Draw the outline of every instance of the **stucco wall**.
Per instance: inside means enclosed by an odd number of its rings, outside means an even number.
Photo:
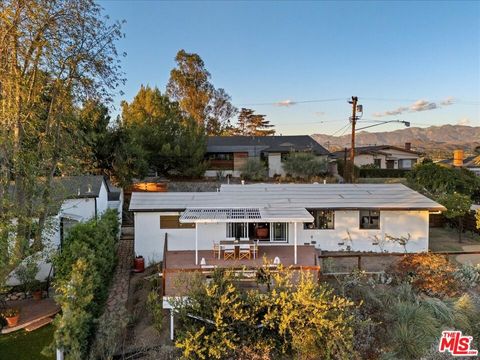
[[[352,251],[393,252],[404,252],[404,247],[392,241],[387,241],[386,235],[397,237],[410,235],[411,239],[407,246],[407,252],[420,252],[428,250],[428,237],[429,233],[428,218],[428,211],[380,211],[380,230],[363,230],[359,228],[359,211],[335,211],[335,230],[305,230],[302,223],[297,224],[297,240],[299,245],[315,243],[316,248],[330,251],[347,250],[348,245]],[[142,255],[149,261],[160,261],[163,256],[164,241],[165,233],[168,233],[168,250],[195,250],[195,229],[160,229],[160,212],[135,213],[135,251],[137,255]],[[226,226],[223,222],[218,224],[198,224],[198,250],[212,250],[213,241],[225,240],[226,234]],[[292,222],[289,226],[289,241],[285,243],[274,243],[292,245],[294,242],[294,226]],[[379,245],[373,245],[375,236],[379,241]],[[179,213],[162,213],[167,216]],[[350,242],[347,231],[350,235]]]
[[[283,167],[281,159],[281,153],[269,153],[268,156],[268,165],[269,177],[273,177],[275,175],[279,175],[284,176],[285,174],[285,170],[284,172]]]

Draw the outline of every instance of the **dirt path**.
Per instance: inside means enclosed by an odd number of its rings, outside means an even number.
[[[468,264],[475,265],[480,264],[480,254],[472,254],[470,255],[460,255],[456,256],[456,261],[462,264]],[[467,251],[480,251],[480,245],[466,245],[461,247],[464,249],[462,250]]]

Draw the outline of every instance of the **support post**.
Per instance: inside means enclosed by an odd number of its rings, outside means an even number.
[[[295,222],[294,225],[294,263],[296,266],[297,262],[297,222]]]
[[[173,341],[174,339],[174,312],[172,307],[170,310],[170,340]]]
[[[195,224],[195,264],[198,265],[198,224]]]
[[[64,360],[64,354],[63,350],[57,348],[56,351],[56,360]]]

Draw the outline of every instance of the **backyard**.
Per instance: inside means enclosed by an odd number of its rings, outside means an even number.
[[[31,359],[39,360],[54,359],[54,356],[48,358],[40,353],[45,347],[51,343],[54,330],[52,324],[31,332],[27,332],[23,330],[4,335],[0,335],[0,358],[3,360],[33,360]]]

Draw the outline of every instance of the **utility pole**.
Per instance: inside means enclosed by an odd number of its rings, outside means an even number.
[[[354,169],[355,147],[355,134],[356,128],[355,130],[357,120],[356,115],[358,99],[358,97],[354,96],[352,96],[350,101],[348,101],[352,106],[352,115],[351,120],[350,118],[352,128],[351,135],[351,139],[350,160],[350,167],[349,182],[353,183],[354,179]]]

